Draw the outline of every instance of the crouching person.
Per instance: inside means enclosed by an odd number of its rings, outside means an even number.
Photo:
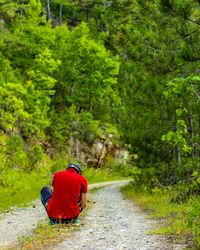
[[[54,173],[52,187],[53,185],[53,191],[48,187],[43,187],[41,191],[41,200],[46,210],[50,220],[50,224],[65,223],[67,224],[70,223],[77,225],[81,224],[79,223],[78,217],[80,213],[87,205],[86,196],[88,186],[87,181],[81,174],[81,166],[76,164],[69,164],[66,170],[60,171]]]

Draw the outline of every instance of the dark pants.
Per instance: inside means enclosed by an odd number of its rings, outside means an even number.
[[[47,186],[46,186],[42,188],[40,192],[41,201],[47,212],[47,207],[49,199],[52,197],[52,190]],[[48,218],[52,221],[51,222],[55,224],[59,223],[66,224],[71,223],[78,217],[70,219],[54,218]]]
[[[42,188],[40,192],[41,201],[43,205],[45,208],[46,209],[47,209],[47,205],[49,200],[52,196],[52,190],[47,186],[46,186]]]

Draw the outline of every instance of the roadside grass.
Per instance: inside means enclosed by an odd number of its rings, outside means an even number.
[[[156,188],[157,189],[152,190],[152,193],[144,192],[136,190],[132,184],[122,187],[121,190],[125,197],[134,200],[147,214],[148,218],[152,218],[157,219],[157,225],[155,229],[148,232],[154,234],[166,235],[174,242],[180,243],[181,242],[187,245],[191,249],[200,249],[200,238],[199,219],[200,209],[199,213],[195,212],[191,213],[194,211],[195,203],[199,208],[199,199],[196,197],[190,197],[187,201],[183,203],[179,203],[171,202],[172,194],[170,191],[165,190]],[[196,221],[196,224],[193,222]]]
[[[126,177],[124,177],[120,174],[116,172],[111,171],[110,169],[106,168],[100,169],[102,168],[95,169],[91,167],[89,168],[85,168],[83,172],[83,174],[86,178],[87,179],[89,184],[101,182],[111,181],[116,180],[124,179]]]
[[[13,246],[9,246],[9,250],[27,250],[31,249],[35,250],[40,249],[52,249],[50,248],[57,245],[60,243],[65,240],[75,231],[80,230],[81,225],[77,226],[69,224],[62,224],[52,225],[54,226],[49,225],[47,219],[44,223],[38,224],[37,228],[33,231],[31,235],[27,236],[24,236],[19,239],[17,244]],[[87,209],[82,212],[79,217],[80,221],[84,218],[86,214],[88,209],[92,207],[94,203],[90,200],[89,199]]]
[[[97,192],[102,188],[100,187],[97,187],[90,189],[89,192],[90,193],[92,194]],[[90,202],[90,201],[89,200],[89,202]]]
[[[16,207],[23,207],[29,205],[31,201],[35,200],[39,198],[39,194],[42,187],[47,185],[51,186],[52,172],[51,168],[44,165],[43,168],[37,169],[37,171],[26,172],[22,170],[9,169],[1,175],[0,182],[2,177],[3,184],[0,183],[0,213],[14,209]],[[113,172],[108,169],[103,169],[85,168],[83,174],[87,179],[89,184],[97,182],[102,182],[106,181],[119,180],[123,178],[117,173]]]
[[[30,236],[23,237],[19,240],[17,245],[11,246],[8,248],[11,250],[15,250],[21,249],[19,250],[38,249],[47,249],[52,246],[57,244],[65,239],[69,236],[72,231],[76,230],[76,228],[70,225],[64,225],[60,224],[52,226],[46,223],[44,224],[39,224],[37,228],[37,229],[34,230]]]
[[[27,173],[23,171],[18,171],[11,169],[9,169],[4,176],[4,177],[6,181],[4,186],[0,186],[0,201],[1,199],[0,208],[0,212],[7,211],[8,211],[15,207],[22,207],[27,205],[32,201],[38,198],[41,187],[45,185],[50,182],[50,176],[47,172],[43,170],[33,171],[29,173]]]

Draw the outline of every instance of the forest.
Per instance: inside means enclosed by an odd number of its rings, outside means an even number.
[[[200,185],[200,53],[199,47],[200,37],[200,0],[95,0],[46,0],[0,0],[0,174],[0,189],[14,188],[19,181],[18,173],[22,176],[29,176],[37,182],[38,174],[44,178],[48,169],[48,165],[52,164],[51,171],[55,170],[63,158],[67,155],[70,138],[75,138],[80,142],[89,146],[98,141],[102,133],[115,134],[115,143],[128,150],[130,155],[129,166],[133,166],[130,172],[136,186],[151,193],[156,188],[166,189],[172,186],[177,191],[172,200],[184,203],[190,196],[198,197]],[[197,207],[194,213],[199,216],[200,207]],[[198,228],[200,224],[200,217],[195,222]]]

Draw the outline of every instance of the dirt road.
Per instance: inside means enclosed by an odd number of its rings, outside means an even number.
[[[39,200],[33,202],[32,203],[29,207],[25,208],[19,208],[14,210],[13,212],[0,214],[0,248],[8,246],[14,244],[17,240],[19,238],[23,236],[31,234],[32,231],[36,228],[38,223],[40,223],[46,219],[47,217],[46,213]],[[108,182],[98,183],[89,185],[89,189],[92,189],[98,187],[102,187],[106,186],[113,185],[114,182],[115,185],[122,184],[126,184],[127,182],[125,179],[124,181],[120,181]]]
[[[167,244],[163,238],[148,234],[148,230],[153,228],[155,224],[155,221],[147,219],[145,214],[136,206],[128,200],[124,199],[119,190],[120,185],[125,185],[128,181],[114,181],[116,182],[111,182],[89,185],[89,189],[101,187],[103,188],[89,195],[94,204],[87,212],[82,222],[83,225],[76,231],[70,233],[66,240],[54,248],[54,250],[72,250],[76,249],[81,250],[119,250],[123,249],[130,250],[175,250],[183,249],[183,246]],[[36,201],[29,208],[18,209],[12,213],[1,215],[0,228],[0,248],[5,246],[5,249],[9,249],[9,245],[13,244],[20,237],[30,234],[32,230],[36,228],[38,223],[41,223],[47,216],[40,202]]]
[[[124,199],[119,190],[119,184],[113,186],[101,189],[93,194],[92,193],[92,198],[95,203],[93,207],[88,212],[86,216],[83,220],[83,224],[78,231],[74,232],[63,242],[53,249],[58,250],[78,249],[79,250],[120,250],[124,249],[129,250],[174,250],[183,249],[184,246],[167,244],[164,238],[148,234],[148,230],[153,228],[155,225],[155,221],[147,219],[145,214],[136,206],[128,200]]]

